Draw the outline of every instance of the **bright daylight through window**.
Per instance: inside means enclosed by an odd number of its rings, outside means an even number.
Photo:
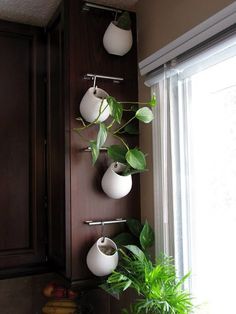
[[[236,272],[236,252],[235,248],[236,230],[236,77],[235,73],[236,67],[236,57],[232,57],[189,77],[186,91],[188,95],[186,104],[187,116],[187,136],[186,140],[188,149],[187,154],[188,190],[188,227],[189,233],[188,254],[189,265],[192,272],[191,288],[197,299],[197,303],[201,305],[197,313],[212,314],[218,314],[229,313],[234,307]]]
[[[152,88],[158,93],[160,99],[157,115],[157,123],[154,127],[154,143],[156,151],[156,176],[157,212],[156,216],[157,230],[161,238],[161,229],[164,245],[159,249],[174,255],[177,267],[181,276],[191,270],[189,286],[195,299],[195,303],[199,306],[194,313],[199,314],[222,314],[234,312],[234,308],[236,273],[236,251],[235,247],[236,231],[236,74],[236,35],[230,35],[189,58],[181,62],[177,60],[170,68],[165,67],[164,80],[160,75],[157,85]]]

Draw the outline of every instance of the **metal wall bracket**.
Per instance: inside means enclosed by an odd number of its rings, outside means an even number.
[[[89,147],[87,147],[81,150],[85,151],[83,152],[91,152],[91,148]],[[106,147],[102,147],[98,150],[101,152],[106,152],[107,150],[107,148]]]
[[[102,225],[113,224],[121,223],[125,223],[127,220],[122,218],[118,218],[114,220],[100,221],[98,221],[88,220],[84,222],[86,224],[90,226]]]
[[[125,78],[119,77],[108,76],[97,74],[88,73],[84,75],[84,79],[87,80],[91,79],[95,81],[97,81],[95,80],[99,78],[101,79],[112,80],[114,84],[115,83],[119,83],[125,80],[123,79]]]
[[[98,9],[102,10],[109,11],[117,13],[121,13],[123,12],[122,10],[110,7],[97,4],[93,3],[85,2],[83,6],[83,10],[86,11],[87,11],[91,8]]]

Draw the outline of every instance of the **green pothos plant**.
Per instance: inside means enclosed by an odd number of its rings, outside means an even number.
[[[138,131],[134,121],[137,120],[143,123],[150,123],[154,117],[151,108],[156,106],[156,98],[154,94],[150,101],[142,103],[140,102],[124,102],[118,101],[113,97],[109,95],[106,99],[108,105],[104,106],[104,99],[101,103],[98,115],[95,120],[88,124],[81,116],[76,119],[82,124],[80,127],[74,129],[79,135],[87,141],[92,154],[92,159],[93,165],[97,161],[101,148],[107,148],[107,154],[113,161],[122,163],[125,167],[121,175],[129,175],[147,170],[146,163],[146,155],[137,147],[130,147],[128,143],[125,139],[124,134],[137,134]],[[98,127],[96,138],[92,139],[85,139],[82,132],[95,125]],[[102,113],[106,110],[107,106],[109,106],[111,119],[110,118],[108,123],[98,121]],[[109,136],[111,136],[118,140],[121,144],[117,144],[106,146],[106,141]],[[123,118],[124,112],[129,112],[130,117],[126,122]]]
[[[106,282],[100,287],[112,295],[119,295],[128,289],[132,289],[136,292],[137,297],[130,306],[122,311],[123,314],[186,314],[193,313],[194,308],[191,294],[182,287],[188,277],[189,273],[182,278],[178,278],[174,264],[173,258],[165,255],[161,255],[154,264],[148,253],[148,248],[152,246],[154,239],[154,232],[147,222],[143,225],[138,221],[133,219],[127,221],[129,230],[136,240],[136,245],[132,244],[120,246],[119,251],[119,261],[117,269],[107,278]],[[126,234],[120,235],[114,239],[118,244],[125,243],[129,239]]]

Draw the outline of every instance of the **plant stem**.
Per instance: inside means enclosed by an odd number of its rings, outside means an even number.
[[[117,138],[120,142],[121,141],[126,148],[128,151],[129,149],[129,147],[125,141],[119,136],[113,133],[111,133],[113,137]]]
[[[107,125],[107,129],[110,129],[113,125],[115,121],[115,120],[114,118],[108,127]]]
[[[73,128],[73,130],[77,132],[77,133],[84,141],[89,142],[90,140],[83,136],[80,132],[80,130],[79,132],[77,128]]]
[[[131,122],[131,121],[135,119],[135,116],[133,116],[133,117],[129,119],[126,123],[123,124],[125,125],[123,125],[119,128],[113,132],[113,135],[118,133],[120,130],[125,129],[123,128]]]
[[[96,119],[90,123],[86,125],[84,122],[82,122],[84,126],[80,128],[75,129],[79,134],[79,131],[81,131],[87,128],[88,128],[94,124],[96,124],[98,121],[101,115],[106,109],[108,106],[108,104],[106,105],[104,109],[102,109],[102,107],[104,99],[103,99],[99,108],[99,113]],[[81,119],[78,120],[83,121],[82,117]]]
[[[99,108],[99,113],[97,117],[91,124],[97,123],[101,115],[106,109],[108,106],[108,104],[106,105],[104,109],[102,109],[103,104],[104,100],[103,98],[101,104]]]
[[[124,109],[123,107],[123,111],[128,112],[134,112],[136,110],[130,109]]]
[[[126,102],[119,101],[119,103],[125,104],[129,104],[144,105],[148,105],[148,103],[146,102],[141,102],[129,101],[131,102],[125,101]]]
[[[86,126],[86,124],[83,119],[82,117],[80,117],[76,118],[77,121],[81,121],[84,127]]]

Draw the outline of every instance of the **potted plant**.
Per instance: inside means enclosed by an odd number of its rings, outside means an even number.
[[[131,29],[131,23],[130,16],[128,12],[123,12],[121,16],[119,17],[117,21],[112,21],[109,25],[104,34],[103,40],[103,44],[105,48],[108,53],[120,56],[124,55],[131,49],[133,41]]]
[[[146,156],[138,147],[130,148],[127,142],[123,136],[124,133],[133,134],[137,134],[137,129],[133,123],[135,120],[145,123],[150,123],[153,119],[153,114],[150,108],[156,105],[156,99],[154,95],[149,102],[144,103],[134,102],[118,102],[113,96],[107,96],[101,103],[98,115],[92,122],[86,123],[82,117],[78,117],[77,119],[82,125],[78,128],[73,129],[83,137],[83,131],[94,126],[97,127],[97,134],[95,139],[88,139],[88,145],[91,151],[93,164],[97,161],[101,148],[106,148],[108,156],[115,162],[110,166],[104,175],[102,181],[102,187],[104,191],[109,197],[117,199],[122,197],[128,194],[132,186],[132,182],[131,175],[140,172],[147,170],[146,165]],[[107,108],[109,108],[111,118],[109,122],[101,122],[100,117]],[[105,146],[108,136],[111,136],[120,142],[120,145],[117,144]],[[125,122],[122,118],[124,112],[128,112],[131,116]],[[144,105],[144,107],[139,108],[137,105]],[[104,108],[104,102],[106,102],[106,106]]]
[[[101,287],[109,293],[113,295],[122,293],[129,288],[134,289],[137,295],[137,299],[131,304],[129,308],[122,310],[124,314],[187,314],[192,313],[193,307],[192,298],[189,292],[183,289],[183,283],[188,278],[189,274],[180,279],[177,276],[174,264],[173,263],[173,258],[163,255],[159,258],[156,263],[152,262],[147,252],[147,248],[151,246],[154,238],[153,232],[147,221],[141,230],[139,238],[139,247],[136,245],[126,245],[123,249],[119,249],[120,255],[119,263],[117,268],[108,278],[106,282]],[[139,232],[140,226],[135,229],[136,237]]]
[[[90,87],[84,95],[80,103],[80,112],[84,120],[88,122],[93,122],[97,117],[99,113],[100,107],[102,112],[99,117],[99,121],[97,122],[102,122],[106,120],[109,116],[110,112],[106,102],[105,100],[109,95],[103,89],[99,88],[96,86],[92,87]],[[102,108],[101,105],[102,101],[103,103]]]

